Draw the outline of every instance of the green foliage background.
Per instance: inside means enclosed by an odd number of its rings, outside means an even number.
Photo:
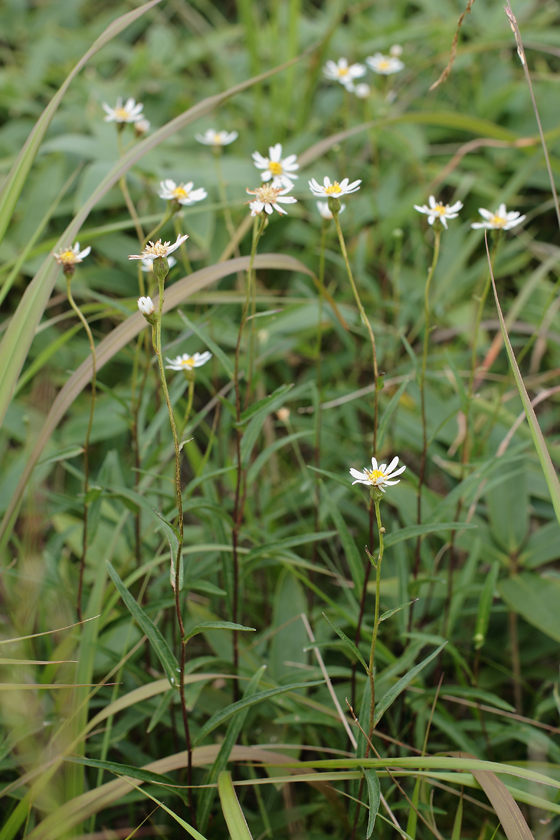
[[[383,797],[374,831],[381,837],[554,837],[560,824],[558,644],[560,642],[560,529],[531,432],[525,420],[503,442],[524,408],[503,348],[493,359],[468,403],[476,309],[489,272],[482,232],[471,229],[480,208],[505,203],[528,218],[503,237],[493,265],[511,342],[554,465],[558,465],[558,227],[534,112],[502,2],[477,0],[459,33],[458,53],[448,80],[430,91],[447,62],[462,5],[445,1],[212,3],[165,0],[137,17],[90,59],[61,97],[0,244],[1,840],[127,836],[142,823],[144,834],[194,835],[178,694],[167,681],[158,641],[147,642],[114,583],[120,579],[174,656],[178,648],[168,540],[159,516],[175,518],[173,440],[154,365],[148,366],[137,418],[140,461],[135,460],[131,401],[136,335],[148,329],[137,312],[139,242],[117,179],[134,156],[125,178],[145,233],[158,223],[165,209],[156,189],[164,177],[206,188],[209,197],[180,215],[196,286],[180,261],[167,279],[164,354],[204,351],[205,339],[225,353],[197,371],[192,414],[184,433],[185,586],[180,595],[187,632],[201,623],[232,620],[232,509],[235,495],[235,423],[231,377],[244,291],[244,274],[222,263],[234,256],[212,151],[193,138],[211,126],[240,132],[220,160],[241,256],[252,250],[245,189],[259,185],[250,153],[282,142],[285,153],[299,155],[298,203],[273,215],[258,247],[253,397],[255,402],[290,384],[248,424],[243,451],[249,470],[241,534],[240,622],[257,631],[239,634],[239,706],[235,700],[231,630],[204,627],[187,643],[187,700],[194,743],[197,827],[205,838],[370,836],[364,807],[355,819],[355,798],[375,808],[377,784]],[[8,208],[8,174],[43,110],[96,38],[135,5],[47,0],[44,4],[4,0],[0,35],[0,175]],[[342,224],[350,261],[376,336],[383,386],[380,392],[380,460],[398,455],[408,469],[382,502],[386,551],[381,582],[381,612],[418,600],[382,622],[376,656],[377,711],[384,711],[372,743],[380,758],[364,759],[365,740],[347,712],[346,697],[367,729],[367,679],[356,656],[331,625],[354,641],[371,540],[367,489],[351,485],[348,470],[370,463],[373,411],[368,335],[360,322],[333,225],[325,231],[325,302],[314,279],[320,267],[322,224],[307,178],[362,179],[361,191],[346,198]],[[555,1],[515,4],[555,176],[558,171],[559,8]],[[83,523],[83,446],[90,409],[88,342],[70,307],[50,251],[77,240],[93,254],[79,267],[71,288],[104,352],[90,449],[89,542],[83,615],[93,620],[75,626]],[[428,465],[423,496],[424,536],[416,575],[417,484],[422,451],[418,366],[422,353],[424,284],[433,251],[433,231],[413,208],[431,195],[465,204],[444,234],[433,284],[427,382]],[[402,43],[402,74],[381,78],[368,71],[371,97],[352,96],[321,73],[326,59],[359,60]],[[103,102],[134,96],[153,125],[147,140],[124,133],[126,155],[121,173],[115,124],[104,122]],[[486,299],[476,357],[479,366],[501,331],[492,294]],[[358,653],[367,661],[373,627],[374,575],[368,585]],[[179,419],[187,406],[187,381],[172,373],[168,382]],[[219,100],[206,101],[299,56],[290,66]],[[355,753],[314,651],[321,657],[358,749]],[[468,410],[471,450],[465,456],[461,433]],[[317,325],[323,327],[317,378]]]

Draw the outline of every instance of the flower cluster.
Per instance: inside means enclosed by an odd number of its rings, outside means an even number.
[[[506,206],[503,202],[494,213],[481,207],[478,211],[485,221],[472,223],[470,228],[479,229],[510,230],[524,221],[526,217],[517,211],[507,212]],[[437,219],[447,230],[447,220],[456,218],[463,206],[460,200],[450,206],[436,200],[432,194],[429,198],[429,205],[413,205],[417,211],[427,215],[427,221],[432,226]]]
[[[328,59],[323,69],[324,76],[331,81],[336,81],[343,85],[347,91],[353,93],[359,98],[365,99],[371,94],[370,86],[365,82],[355,84],[356,80],[365,76],[368,67],[376,74],[388,76],[400,72],[405,66],[400,57],[403,51],[401,45],[393,45],[388,56],[377,51],[373,56],[368,56],[365,60],[367,67],[361,63],[349,64],[345,57],[339,58],[337,62]]]

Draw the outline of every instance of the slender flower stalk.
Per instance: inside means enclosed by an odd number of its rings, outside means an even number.
[[[74,300],[71,289],[71,284],[76,265],[82,262],[91,252],[90,246],[80,252],[79,242],[73,248],[69,248],[53,255],[58,264],[62,266],[63,272],[66,278],[67,290],[67,297],[70,305],[76,314],[83,326],[88,338],[92,362],[91,394],[89,418],[84,441],[84,494],[83,519],[82,556],[81,554],[77,599],[77,609],[78,621],[83,621],[82,603],[83,583],[87,556],[88,536],[88,518],[89,504],[88,500],[89,486],[89,445],[95,411],[97,366],[95,346],[92,333],[86,318]]]
[[[181,449],[175,419],[168,388],[162,352],[161,333],[165,278],[169,270],[167,255],[181,245],[187,237],[179,235],[175,244],[156,242],[146,247],[141,255],[130,255],[129,259],[153,258],[153,269],[158,281],[159,297],[157,314],[146,300],[142,301],[141,311],[152,326],[152,341],[157,360],[161,385],[168,411],[175,452],[175,492],[178,515],[177,536],[178,547],[171,566],[176,615],[180,636],[180,658],[179,689],[184,729],[188,753],[187,779],[189,787],[189,802],[192,824],[196,827],[196,816],[192,788],[192,749],[184,684],[186,657],[185,630],[181,612],[180,599],[180,591],[182,579],[182,559],[184,535],[183,511],[180,466],[181,458]]]
[[[417,503],[417,523],[422,524],[422,492],[424,483],[428,444],[425,393],[425,383],[430,334],[430,311],[429,298],[431,283],[438,261],[440,250],[441,226],[437,225],[434,230],[435,239],[432,262],[427,277],[424,293],[424,336],[422,358],[419,383],[421,404],[422,443],[423,441],[419,477]],[[419,535],[416,542],[414,572],[414,578],[416,579],[419,571],[421,539]]]
[[[375,601],[373,630],[368,667],[368,675],[371,693],[370,712],[369,717],[368,734],[369,740],[371,740],[375,724],[375,658],[376,648],[379,626],[381,571],[384,551],[384,537],[385,529],[382,525],[380,510],[380,503],[382,488],[378,490],[372,488],[372,497],[375,509],[375,513],[379,536],[379,550],[377,560],[374,564],[372,556],[370,559],[376,571]]]

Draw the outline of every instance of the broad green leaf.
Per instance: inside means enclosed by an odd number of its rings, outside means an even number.
[[[184,636],[183,641],[185,643],[190,639],[196,635],[210,629],[219,629],[250,632],[255,632],[255,628],[250,627],[226,621],[206,621],[198,624],[194,627]]]
[[[501,464],[499,483],[493,482],[492,487],[486,494],[488,511],[492,534],[497,543],[509,554],[518,554],[527,536],[529,528],[529,496],[527,482],[526,467],[523,457],[519,460],[511,461]]]
[[[234,371],[226,354],[216,342],[208,335],[207,331],[193,322],[179,309],[178,313],[187,327],[195,333],[221,363],[230,381],[234,379]]]
[[[402,692],[430,662],[443,650],[448,642],[444,642],[425,659],[409,671],[393,686],[389,689],[376,705],[374,722],[376,726],[385,712],[394,701]]]
[[[361,593],[364,585],[365,571],[364,566],[365,562],[370,562],[365,557],[365,552],[362,556],[356,547],[356,543],[349,531],[337,505],[329,493],[325,493],[324,497],[330,514],[337,529],[355,588],[357,593]]]
[[[343,631],[331,622],[327,615],[323,612],[322,614],[331,627],[343,642],[345,646],[349,649],[362,665],[367,675],[369,671],[368,667],[359,650],[355,644],[349,639]]]
[[[244,698],[215,713],[201,728],[196,737],[194,743],[195,746],[199,744],[212,732],[219,726],[235,714],[244,709],[257,704],[263,701],[287,692],[303,689],[323,684],[323,680],[309,682],[295,683],[265,690],[248,698]]]
[[[509,608],[524,618],[527,622],[560,643],[560,581],[554,578],[544,578],[535,573],[525,572],[503,580],[498,585],[498,591]]]
[[[502,312],[497,292],[487,243],[486,244],[492,283],[502,334],[513,373],[525,411],[533,439],[551,496],[552,502],[557,519],[560,525],[560,483],[545,442],[540,426],[523,381],[507,331]]]
[[[218,777],[218,791],[223,812],[230,834],[232,840],[252,840],[252,836],[250,832],[244,815],[236,795],[230,773],[226,771],[222,771]]]
[[[268,662],[272,679],[279,683],[293,674],[295,666],[290,663],[299,663],[302,667],[307,664],[308,658],[303,649],[310,641],[300,616],[307,611],[307,603],[304,591],[299,581],[289,568],[284,568],[277,581],[274,593],[271,627],[273,633],[270,645]]]
[[[374,829],[380,803],[380,797],[381,793],[379,780],[374,770],[368,770],[361,768],[367,785],[369,802],[369,808],[368,821],[366,835],[367,840],[371,837]]]
[[[138,623],[149,640],[163,668],[169,682],[173,688],[178,689],[180,669],[177,661],[161,632],[128,591],[111,563],[107,561],[108,571],[126,606]]]

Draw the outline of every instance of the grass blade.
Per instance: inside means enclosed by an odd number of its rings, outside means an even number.
[[[222,771],[218,778],[218,790],[223,813],[231,836],[231,840],[252,840],[252,836],[249,829],[244,815],[236,795],[230,773],[226,771]]]

